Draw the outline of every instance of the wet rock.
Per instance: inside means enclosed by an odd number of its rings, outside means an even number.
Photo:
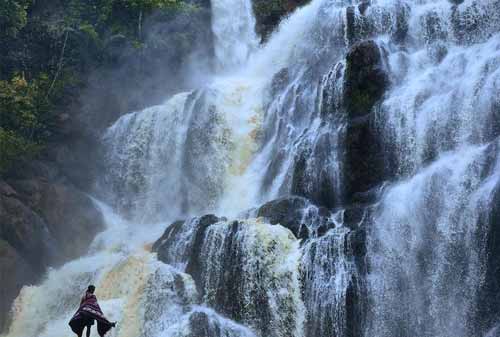
[[[158,253],[158,259],[163,262],[169,264],[172,258],[168,249],[177,239],[177,237],[181,232],[186,221],[176,221],[168,226],[161,237],[153,244],[152,251]]]
[[[260,336],[276,337],[293,335],[298,326],[296,319],[300,304],[297,300],[300,290],[297,286],[298,274],[295,270],[295,264],[286,262],[297,247],[294,243],[296,239],[288,230],[280,226],[274,226],[258,221],[235,221],[231,223],[221,223],[210,227],[206,234],[202,251],[200,256],[204,289],[204,302],[225,316],[258,331]]]
[[[333,230],[323,237],[309,241],[304,250],[301,267],[302,293],[307,310],[305,326],[305,337],[328,336],[337,336],[362,337],[363,321],[365,317],[365,305],[364,300],[366,296],[365,286],[363,281],[366,274],[364,263],[366,253],[364,232],[360,230],[352,230],[342,227],[337,230]],[[338,273],[338,266],[342,266],[342,273]]]
[[[305,198],[292,196],[278,199],[269,202],[261,206],[257,212],[257,217],[262,217],[271,224],[276,225],[278,224],[289,229],[297,238],[306,239],[312,234],[313,226],[317,227],[319,236],[323,235],[327,230],[333,226],[327,219],[330,213],[326,208],[320,207],[318,208]],[[316,214],[312,215],[308,212],[308,208],[312,208]]]
[[[12,302],[17,296],[23,285],[33,282],[36,278],[36,274],[28,262],[19,254],[15,248],[10,245],[7,241],[0,239],[0,285],[0,296],[2,299],[0,302],[0,331],[3,331],[6,327],[8,323],[8,313]]]
[[[186,265],[186,271],[194,280],[200,300],[230,319],[256,329],[264,336],[282,336],[278,331],[284,331],[287,336],[296,329],[295,313],[298,304],[295,300],[299,295],[295,286],[297,282],[293,264],[283,266],[284,262],[297,246],[293,244],[296,239],[289,230],[278,225],[274,226],[257,220],[237,221],[221,221],[212,214],[171,225],[154,247],[162,261],[171,264],[180,263]],[[201,335],[208,333],[205,316],[200,315],[195,321],[197,330]],[[288,289],[282,293],[277,289]]]
[[[236,337],[254,337],[255,335],[247,329],[238,326],[234,323],[227,320],[206,309],[202,311],[204,309],[199,309],[190,313],[189,318],[188,329],[189,331],[187,335],[182,334],[178,337],[186,336],[187,337],[229,337],[227,336]]]
[[[278,25],[284,17],[292,12],[297,8],[310,2],[310,0],[252,0],[254,14],[256,21],[256,32],[261,38],[263,42],[267,40],[270,35]]]
[[[369,2],[363,2],[357,6],[350,6],[346,8],[346,35],[349,46],[350,46],[369,37],[373,32],[373,27],[371,27],[370,22],[364,15],[370,4]]]
[[[0,196],[0,239],[9,243],[10,247],[30,265],[34,272],[41,273],[49,264],[53,259],[57,247],[51,246],[50,234],[47,229],[47,226],[41,217],[16,198]]]
[[[313,144],[305,144],[304,148],[298,152],[294,160],[290,193],[304,197],[310,200],[315,204],[331,209],[338,206],[339,184],[337,177],[337,166],[335,162],[335,158],[331,155],[333,151],[336,151],[336,145],[335,133],[328,131],[321,132]]]
[[[491,205],[491,209],[486,208],[483,212],[478,228],[486,228],[486,241],[483,250],[486,256],[484,281],[480,286],[478,298],[478,305],[476,313],[476,326],[475,331],[486,333],[498,323],[498,317],[500,317],[500,185],[497,185],[493,192],[489,205]]]
[[[205,233],[207,228],[211,225],[221,220],[213,215],[207,215],[200,218],[198,228],[194,237],[190,258],[186,268],[186,272],[192,276],[196,284],[198,289],[202,289],[202,261],[201,250],[203,246],[203,241],[205,237]]]
[[[381,99],[389,84],[389,79],[387,73],[384,69],[383,60],[383,56],[379,47],[372,39],[355,44],[349,51],[346,57],[346,67],[344,81],[344,103],[350,119],[366,115],[371,111],[376,102]]]
[[[371,2],[369,1],[363,1],[358,5],[358,9],[361,14],[364,15],[365,15],[366,11],[369,7],[371,4]]]
[[[425,43],[430,44],[437,41],[446,41],[448,37],[447,31],[445,26],[447,22],[443,22],[440,16],[435,12],[428,12],[422,19],[423,23],[422,21]]]
[[[288,84],[290,80],[290,75],[288,69],[289,68],[283,68],[274,75],[271,84],[271,97],[275,97],[279,92],[285,89]]]
[[[166,229],[161,238],[156,241],[153,246],[153,251],[157,252],[159,261],[169,264],[173,264],[177,262],[187,263],[186,271],[192,275],[198,287],[200,285],[199,266],[199,256],[206,230],[211,225],[216,223],[222,220],[214,215],[204,215],[204,216],[186,221],[177,221],[172,224]],[[180,240],[186,240],[187,242],[182,251],[176,248]],[[189,231],[189,238],[182,238],[180,237]]]
[[[104,228],[104,222],[101,212],[90,198],[75,187],[69,183],[62,183],[58,182],[50,183],[46,183],[42,181],[32,179],[28,180],[15,181],[12,184],[21,195],[20,199],[42,218],[46,224],[51,235],[58,244],[59,252],[59,257],[56,262],[61,262],[78,257],[84,254],[96,234]]]
[[[396,6],[395,22],[393,22],[390,32],[391,39],[396,43],[404,45],[408,37],[409,24],[410,14],[411,9],[409,5],[402,2],[398,2]]]
[[[355,204],[346,208],[343,212],[343,225],[352,229],[356,229],[362,226],[364,220],[368,215],[368,211],[366,206],[359,204]]]
[[[498,31],[498,26],[500,23],[500,17],[498,14],[498,9],[500,5],[500,1],[496,0],[496,1],[485,2],[480,0],[471,1],[463,5],[455,5],[452,10],[451,19],[451,28],[454,38],[458,43],[466,45],[485,41]]]
[[[381,99],[389,84],[388,75],[384,69],[381,51],[374,41],[364,41],[353,46],[346,57],[346,69],[344,83],[344,103],[346,111],[347,123],[345,134],[344,172],[346,181],[345,192],[347,201],[352,201],[354,194],[367,191],[382,183],[384,177],[390,172],[389,163],[375,125],[373,111],[374,107]]]
[[[373,124],[372,114],[364,117],[352,120],[347,124],[345,141],[346,143],[344,172],[345,178],[345,197],[348,202],[353,202],[359,195],[372,189],[383,182],[385,177],[390,175],[391,168],[384,148]]]
[[[288,197],[284,198],[278,199],[269,202],[263,205],[258,209],[257,216],[266,218],[265,220],[274,225],[279,224],[291,230],[296,237],[300,237],[303,218],[303,209],[309,205],[307,199],[300,197]]]
[[[194,312],[189,319],[189,324],[191,332],[189,336],[196,337],[220,337],[220,328],[217,326],[211,326],[209,319],[206,313],[202,312]]]
[[[57,166],[50,162],[35,160],[23,164],[22,169],[8,174],[8,181],[0,181],[0,240],[3,244],[5,254],[18,262],[22,276],[28,273],[29,277],[23,277],[13,274],[8,296],[2,296],[2,305],[8,307],[22,285],[35,281],[45,272],[47,267],[57,265],[84,254],[96,233],[104,227],[102,216],[100,212],[89,197],[80,191],[65,178]],[[1,275],[10,267],[0,265]],[[1,315],[6,312],[0,308]]]

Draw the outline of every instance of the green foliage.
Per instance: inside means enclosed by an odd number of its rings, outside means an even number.
[[[144,48],[157,48],[147,45],[142,32],[144,23],[150,14],[157,13],[163,20],[175,17],[178,13],[195,10],[196,6],[187,3],[182,0],[76,0],[39,2],[28,0],[3,0],[0,6],[0,46],[3,50],[0,54],[0,173],[5,172],[18,161],[36,155],[53,136],[58,135],[57,111],[65,111],[85,82],[89,73],[102,67],[111,67],[117,62],[116,55],[121,56],[124,50],[130,56],[143,57]],[[175,37],[168,41],[168,46],[161,47],[170,49],[173,42],[177,48],[190,49],[189,39],[184,37],[185,32],[177,32]],[[110,43],[121,44],[117,52],[115,46],[108,48]]]
[[[15,162],[21,159],[29,158],[37,154],[41,150],[41,145],[35,142],[27,140],[15,132],[13,131],[6,130],[0,127],[0,174],[4,173],[11,169]]]
[[[20,159],[34,155],[41,149],[44,142],[51,134],[50,127],[55,117],[52,111],[52,105],[48,95],[51,86],[48,77],[41,73],[39,77],[28,82],[22,76],[16,75],[9,81],[0,81],[0,172],[3,172],[10,168],[14,160]]]
[[[3,0],[0,6],[0,34],[8,36],[16,36],[19,31],[26,25],[27,21],[27,8],[30,1],[8,0]]]

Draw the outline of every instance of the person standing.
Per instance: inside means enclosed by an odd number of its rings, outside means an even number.
[[[95,290],[95,285],[89,285],[86,292],[81,299],[79,308],[70,320],[69,325],[74,333],[79,337],[81,337],[86,326],[86,337],[90,337],[91,326],[97,321],[97,329],[99,336],[103,337],[110,329],[116,326],[116,322],[110,322],[104,315],[100,307],[94,294]]]

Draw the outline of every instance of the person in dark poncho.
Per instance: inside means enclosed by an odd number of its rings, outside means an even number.
[[[70,321],[69,324],[73,332],[79,336],[77,337],[82,337],[84,328],[87,327],[86,336],[89,337],[91,327],[97,320],[97,329],[99,336],[103,337],[110,329],[116,326],[116,322],[110,322],[104,315],[100,307],[94,294],[95,286],[90,285],[81,300],[79,308]]]

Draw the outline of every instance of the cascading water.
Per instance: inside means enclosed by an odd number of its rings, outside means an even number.
[[[40,286],[24,288],[14,305],[14,316],[7,337],[66,336],[66,324],[86,283],[95,282],[104,311],[120,322],[111,336],[184,337],[282,337],[498,336],[500,316],[497,280],[500,184],[500,2],[496,0],[435,1],[386,0],[370,1],[314,0],[288,17],[265,45],[257,46],[251,1],[212,0],[216,73],[210,83],[189,93],[178,94],[161,105],[122,116],[103,136],[108,168],[100,184],[103,196],[119,214],[102,205],[109,228],[96,238],[89,255],[50,272]],[[210,211],[232,219],[200,216]],[[173,222],[161,236],[166,224],[181,217],[189,220]]]

